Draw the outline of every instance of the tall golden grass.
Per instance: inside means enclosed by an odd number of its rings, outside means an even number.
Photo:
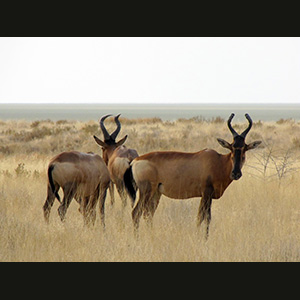
[[[101,154],[101,151],[92,138],[93,134],[101,136],[97,121],[79,122],[62,120],[57,122],[48,120],[31,122],[21,120],[0,122],[0,261],[201,261],[300,261],[300,191],[298,187],[300,180],[300,124],[292,120],[281,120],[277,122],[256,122],[247,137],[248,142],[260,139],[264,142],[259,149],[248,152],[242,178],[230,185],[221,199],[213,201],[210,235],[207,241],[201,229],[196,227],[196,218],[200,199],[176,200],[162,197],[151,228],[142,220],[138,239],[134,236],[129,200],[124,212],[118,195],[114,207],[110,203],[110,195],[106,201],[106,229],[102,229],[98,213],[96,225],[92,227],[85,227],[76,202],[72,202],[68,211],[66,221],[62,224],[57,214],[58,202],[52,208],[49,226],[44,223],[42,208],[46,197],[47,177],[47,165],[51,157],[62,151],[72,150],[91,151]],[[221,148],[216,141],[217,136],[230,141],[232,138],[225,121],[220,118],[205,120],[200,118],[182,119],[172,122],[155,119],[123,119],[119,138],[128,133],[127,146],[135,148],[141,154],[156,150],[198,151],[204,148],[212,148],[222,153],[226,153],[226,149]],[[236,130],[241,131],[246,127],[246,123],[233,123]],[[115,125],[108,120],[108,131],[115,129]]]

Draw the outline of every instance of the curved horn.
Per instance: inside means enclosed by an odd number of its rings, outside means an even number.
[[[229,130],[230,130],[233,136],[234,139],[236,136],[238,136],[238,133],[232,128],[231,123],[232,120],[235,114],[233,113],[232,113],[227,122]]]
[[[252,120],[248,114],[246,112],[245,116],[249,123],[249,125],[247,129],[240,135],[243,137],[244,139],[250,130],[252,126]]]
[[[117,125],[117,129],[111,134],[111,138],[114,140],[115,140],[120,131],[121,127],[120,121],[117,119],[119,118],[121,114],[118,115],[114,118],[115,122]]]
[[[104,136],[104,140],[109,140],[110,138],[110,136],[105,127],[103,121],[104,123],[104,121],[107,117],[111,116],[110,114],[108,115],[106,115],[101,118],[100,123],[100,127],[102,131]]]

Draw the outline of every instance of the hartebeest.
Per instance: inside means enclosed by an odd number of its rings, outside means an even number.
[[[130,149],[123,145],[127,138],[127,135],[117,142],[116,143],[116,138],[119,133],[121,129],[121,124],[119,120],[120,114],[115,116],[114,120],[117,126],[116,130],[111,134],[108,133],[104,125],[104,120],[111,115],[106,115],[101,118],[100,123],[100,128],[103,134],[104,138],[104,142],[98,138],[99,137],[94,136],[95,141],[102,147],[103,154],[103,158],[108,167],[112,183],[116,184],[117,190],[122,200],[123,208],[126,204],[127,200],[123,178],[125,171],[128,169],[131,162],[134,158],[138,157],[138,152],[134,149]],[[112,204],[114,201],[114,195],[113,184],[111,184],[111,193]]]
[[[151,220],[158,205],[162,194],[171,198],[180,199],[186,199],[194,197],[202,197],[198,213],[198,226],[205,220],[206,222],[206,236],[208,236],[210,220],[211,220],[211,207],[212,199],[217,199],[221,197],[226,189],[233,180],[238,180],[242,175],[241,169],[244,163],[246,151],[256,148],[262,141],[258,141],[248,144],[245,143],[245,138],[252,126],[252,120],[248,114],[245,115],[249,123],[248,128],[240,135],[232,128],[231,123],[234,114],[230,115],[227,124],[233,136],[233,141],[231,144],[222,139],[217,139],[221,146],[230,150],[230,153],[223,155],[211,149],[207,149],[194,153],[189,153],[169,151],[159,152],[152,152],[141,156],[133,160],[129,169],[125,172],[124,179],[125,185],[128,192],[133,201],[135,201],[137,187],[141,193],[138,201],[134,207],[132,213],[132,218],[136,229],[138,228],[140,218],[143,212],[145,217]]]
[[[99,198],[100,198],[100,214],[102,223],[104,227],[104,208],[107,188],[108,188],[110,182],[110,178],[108,170],[103,160],[99,155],[91,153],[83,153],[75,151],[63,152],[53,158],[50,162],[48,168],[48,189],[46,201],[43,207],[45,220],[48,223],[51,208],[56,198],[61,204],[58,209],[59,216],[63,222],[67,211],[73,197],[80,203],[80,210],[84,216],[85,224],[90,223],[94,224],[96,216],[95,208]],[[62,202],[61,201],[58,192],[60,187],[63,189],[64,195]]]

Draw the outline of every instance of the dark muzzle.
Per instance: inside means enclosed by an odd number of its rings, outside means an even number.
[[[242,176],[242,172],[236,172],[234,170],[231,174],[231,179],[233,180],[237,180],[241,178]]]

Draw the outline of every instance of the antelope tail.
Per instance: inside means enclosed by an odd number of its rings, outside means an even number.
[[[61,203],[61,201],[60,197],[58,193],[58,189],[57,191],[53,180],[52,173],[53,170],[55,165],[50,165],[48,169],[48,177],[50,186],[52,191],[55,195],[55,196],[60,203]]]
[[[126,190],[131,199],[132,205],[133,208],[135,201],[136,197],[136,193],[137,189],[135,181],[133,177],[132,170],[132,166],[130,166],[125,172],[123,178]]]

